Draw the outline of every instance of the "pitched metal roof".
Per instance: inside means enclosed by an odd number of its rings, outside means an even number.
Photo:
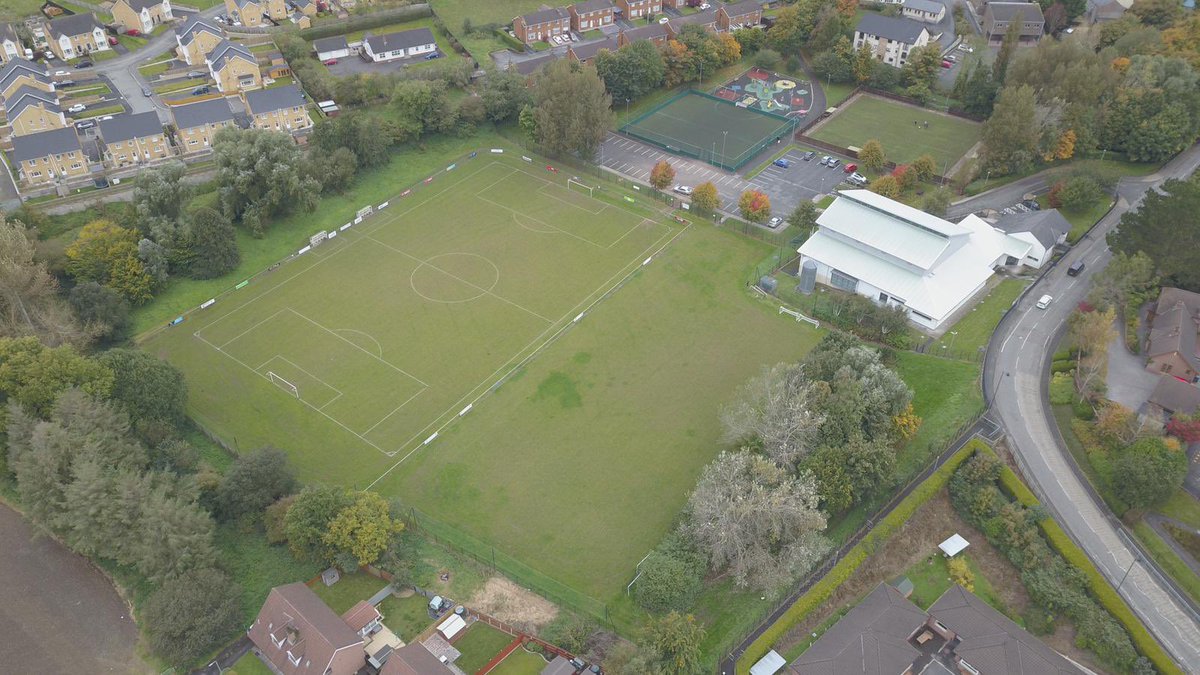
[[[34,134],[13,136],[13,149],[12,154],[14,161],[19,162],[72,151],[81,151],[82,149],[74,128],[69,127]]]
[[[306,104],[297,85],[286,85],[283,86],[246,92],[245,96],[247,107],[252,114],[258,114],[295,107],[302,107]]]
[[[943,4],[934,0],[903,0],[903,7],[932,14],[936,14],[945,9]]]
[[[1069,232],[1071,228],[1070,224],[1057,209],[1045,209],[1026,213],[1019,213],[1003,216],[996,221],[995,227],[1007,233],[1012,234],[1022,232],[1029,232],[1047,249],[1051,248],[1060,241],[1061,237]]]
[[[527,26],[556,21],[569,19],[570,16],[568,10],[558,7],[553,7],[532,12],[521,16]]]
[[[916,44],[922,32],[926,31],[925,25],[910,19],[885,16],[873,13],[865,13],[856,28],[857,32],[868,34],[907,44]]]
[[[99,121],[100,134],[106,143],[110,143],[162,134],[163,126],[156,112],[151,111],[142,113],[113,115],[112,119]]]
[[[206,61],[211,62],[213,71],[219,71],[231,60],[239,57],[253,64],[258,64],[253,54],[248,48],[241,44],[232,42],[228,39],[224,39],[213,48],[205,57]]]
[[[47,23],[49,34],[56,36],[64,35],[70,37],[92,32],[96,28],[103,28],[93,13],[86,13],[60,17]]]
[[[325,52],[329,52],[348,49],[348,43],[344,35],[340,35],[327,38],[319,39],[313,41],[314,50],[319,53]]]
[[[178,34],[181,44],[188,44],[200,33],[205,32],[209,33],[219,38],[223,38],[223,34],[217,26],[198,13],[190,16],[184,24],[178,29]]]
[[[995,20],[1010,21],[1016,18],[1019,13],[1024,21],[1045,21],[1040,4],[1025,2],[988,2],[985,14],[990,14]]]
[[[172,106],[171,110],[176,123],[176,127],[180,129],[186,129],[224,121],[231,121],[235,118],[226,99],[222,98],[217,98],[209,100],[178,106]]]
[[[580,45],[573,45],[569,48],[580,61],[586,61],[592,58],[602,50],[608,50],[615,53],[618,49],[617,39],[614,37],[609,37],[604,39]]]
[[[400,50],[422,45],[437,44],[430,28],[418,28],[399,32],[366,37],[364,41],[370,46],[372,51],[377,53]]]
[[[605,10],[606,9],[611,10],[614,6],[613,0],[585,0],[572,5],[577,14],[581,14]]]

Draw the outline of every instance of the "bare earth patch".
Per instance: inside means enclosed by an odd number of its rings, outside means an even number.
[[[518,586],[506,578],[495,576],[488,579],[483,586],[470,599],[466,606],[505,622],[526,633],[534,633],[557,616],[558,610],[553,604],[541,597]]]

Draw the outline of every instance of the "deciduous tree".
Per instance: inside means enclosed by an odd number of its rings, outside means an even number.
[[[98,220],[85,225],[75,240],[66,250],[68,272],[80,282],[94,281],[113,288],[134,304],[150,300],[153,281],[138,257],[138,236],[136,231],[120,227],[106,220]]]
[[[888,198],[893,199],[897,199],[900,195],[902,191],[900,183],[893,175],[884,175],[871,182],[868,186],[869,190]]]
[[[766,221],[770,216],[771,208],[769,199],[765,193],[757,190],[750,189],[743,192],[739,200],[739,210],[742,216],[747,220],[751,222],[760,223]]]
[[[704,666],[701,660],[701,648],[706,632],[702,625],[695,620],[694,615],[672,612],[647,625],[645,640],[659,653],[664,673],[671,675],[694,675],[704,671]]]
[[[886,163],[886,153],[881,143],[876,139],[869,139],[864,144],[860,150],[858,156],[859,162],[866,168],[876,171],[882,170]]]
[[[817,225],[818,209],[815,203],[807,199],[802,199],[787,218],[789,225],[799,228],[807,234],[815,230]]]
[[[651,186],[658,190],[662,190],[668,187],[674,180],[676,173],[674,168],[665,160],[661,160],[654,165],[651,171],[649,179]]]
[[[139,172],[133,195],[133,203],[137,216],[138,227],[144,235],[152,237],[154,241],[168,248],[176,246],[176,237],[182,210],[193,191],[191,186],[182,181],[186,168],[182,162],[173,161],[162,166],[144,169]]]
[[[310,211],[316,206],[320,190],[319,183],[304,174],[302,153],[288,135],[264,129],[244,130],[228,127],[216,133],[213,143],[221,205],[227,218],[241,223],[255,236],[263,236],[273,218],[296,209]]]
[[[535,132],[538,143],[552,153],[577,155],[588,161],[593,157],[604,137],[612,127],[614,116],[610,108],[612,99],[605,91],[604,84],[593,68],[562,59],[544,67],[537,81],[535,96],[536,103],[533,114],[536,124]]]
[[[88,329],[99,337],[117,341],[123,337],[128,328],[130,308],[128,301],[120,294],[112,289],[94,282],[85,282],[75,286],[68,295],[68,300],[76,316]],[[54,344],[54,340],[42,339],[44,343]]]
[[[1108,235],[1108,243],[1115,250],[1131,256],[1143,251],[1154,264],[1157,271],[1169,283],[1186,289],[1200,291],[1200,185],[1195,181],[1181,181],[1169,180],[1158,189],[1146,192],[1139,209],[1124,213],[1121,219],[1119,227]]]
[[[188,270],[190,276],[199,279],[206,279],[218,277],[235,269],[240,261],[240,253],[233,224],[224,212],[202,206],[190,214],[187,224],[187,242],[190,255]]]
[[[182,373],[171,364],[144,351],[135,349],[112,349],[101,355],[99,361],[112,372],[114,377],[111,400],[125,411],[135,425],[142,422],[162,422],[176,425],[184,420],[187,389]]]
[[[1113,467],[1113,476],[1120,476],[1120,480],[1114,481],[1114,489],[1118,496],[1133,508],[1138,509],[1153,506],[1166,500],[1180,487],[1187,473],[1188,459],[1182,451],[1169,449],[1160,437],[1148,437],[1140,440],[1119,453]]]
[[[1037,146],[1040,135],[1034,131],[1039,128],[1036,120],[1034,90],[1026,84],[1018,87],[1007,87],[1001,91],[996,100],[991,117],[984,123],[982,138],[985,164],[993,172],[998,174],[1018,172],[1030,166],[1039,155]]]
[[[231,467],[226,471],[215,493],[216,515],[220,520],[231,521],[247,517],[257,518],[272,504],[293,493],[297,487],[297,482],[284,452],[276,448],[266,447],[237,457]]]
[[[318,485],[311,485],[304,488],[288,510],[285,519],[285,530],[290,549],[296,558],[326,564],[334,559],[337,549],[326,543],[325,537],[330,523],[343,508],[353,503],[353,497],[344,488]]]
[[[523,106],[532,104],[532,96],[527,86],[525,76],[514,70],[505,70],[490,73],[484,78],[480,95],[483,101],[487,118],[494,123],[516,120]]]
[[[782,466],[791,466],[811,450],[816,431],[824,421],[824,416],[816,409],[811,383],[800,365],[779,364],[768,368],[740,388],[733,402],[723,408],[720,415],[726,442],[749,445],[760,448],[771,459]]]
[[[692,196],[691,206],[699,210],[704,213],[714,213],[720,205],[720,201],[718,192],[715,186],[712,182],[705,182],[695,187]]]
[[[354,494],[351,503],[341,509],[329,523],[324,539],[326,544],[338,552],[352,556],[360,566],[374,563],[388,546],[394,536],[404,529],[404,522],[391,518],[388,502],[376,492],[361,491]]]
[[[115,377],[111,370],[98,362],[80,355],[71,346],[47,347],[33,337],[0,340],[0,392],[8,401],[20,404],[32,415],[42,418],[47,417],[59,395],[68,388],[77,387],[101,400],[111,395]]]
[[[1115,312],[1110,309],[1105,311],[1074,312],[1069,321],[1069,334],[1073,344],[1078,348],[1078,353],[1075,374],[1075,384],[1081,400],[1091,396],[1103,383],[1103,377],[1107,369],[1107,346],[1116,336],[1113,326],[1115,319]]]
[[[103,327],[87,320],[77,321],[58,294],[58,284],[42,262],[35,260],[35,249],[29,232],[19,221],[7,221],[0,213],[0,336],[10,337],[33,336],[52,346],[68,343],[84,347],[93,337],[104,332]]]

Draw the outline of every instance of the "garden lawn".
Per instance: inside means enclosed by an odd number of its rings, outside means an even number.
[[[1071,225],[1071,229],[1068,234],[1068,241],[1072,243],[1076,242],[1101,218],[1112,208],[1113,200],[1107,195],[1103,195],[1101,199],[1089,206],[1078,210],[1064,208],[1059,210],[1065,218]],[[1043,195],[1037,198],[1038,203],[1044,208],[1050,208],[1047,197]]]
[[[957,361],[904,351],[897,353],[896,369],[904,381],[915,392],[913,400],[914,411],[923,421],[916,434],[899,452],[897,457],[896,478],[903,484],[922,470],[954,439],[959,427],[983,410],[983,398],[978,382],[980,369],[977,364]]]
[[[171,60],[165,60],[160,62],[152,63],[138,68],[139,72],[143,77],[150,78],[158,75],[169,70],[172,62]]]
[[[957,355],[969,360],[974,360],[986,346],[1001,318],[1028,284],[1028,281],[1019,279],[1005,279],[989,290],[976,306],[940,338],[929,347],[931,353],[953,357]]]
[[[454,662],[457,667],[469,675],[476,673],[486,665],[508,645],[513,641],[513,637],[477,620],[466,632],[463,636],[454,643],[454,647],[462,653],[461,657]]]
[[[428,613],[428,600],[422,595],[415,594],[405,598],[398,598],[393,595],[387,597],[377,607],[384,618],[383,623],[399,637],[407,642],[411,641],[432,622]]]
[[[955,164],[980,138],[980,124],[925,109],[863,94],[847,106],[840,108],[839,112],[810,134],[815,138],[842,147],[862,147],[868,140],[875,139],[882,144],[888,160],[898,163],[907,163],[924,154],[930,154],[938,164],[938,173],[942,173]],[[928,128],[920,127],[913,122],[930,123]]]
[[[235,663],[232,669],[225,671],[239,675],[272,675],[273,671],[257,656],[252,652],[248,652]]]
[[[938,551],[906,570],[905,575],[915,586],[910,600],[919,607],[926,610],[952,585],[949,574],[947,558]],[[966,553],[961,553],[974,577],[974,594],[1001,613],[1005,613],[1005,607],[989,581],[983,574],[977,563]]]
[[[362,572],[342,575],[340,580],[331,586],[327,586],[319,580],[312,584],[312,590],[339,616],[361,601],[369,600],[373,595],[388,585],[386,581]]]
[[[1200,501],[1181,488],[1178,488],[1169,500],[1154,510],[1160,513],[1185,523],[1200,530]]]
[[[542,656],[524,650],[522,647],[513,652],[492,670],[488,675],[539,675],[548,663]]]
[[[45,2],[42,0],[5,0],[0,6],[0,20],[7,21],[14,21],[33,16],[44,18],[40,13],[40,9]]]

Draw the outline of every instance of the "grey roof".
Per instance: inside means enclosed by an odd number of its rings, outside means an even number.
[[[261,4],[256,0],[235,0],[235,4],[240,8],[245,8],[245,6],[249,4],[254,4],[256,5]]]
[[[225,98],[217,98],[209,100],[178,106],[172,106],[171,110],[178,129],[185,129],[225,121],[231,121],[235,118]]]
[[[413,642],[391,653],[380,672],[381,675],[451,675],[454,671],[444,664],[430,651],[422,644]]]
[[[510,62],[510,68],[514,69],[519,73],[523,75],[531,75],[547,64],[557,59],[559,55],[548,52],[533,58]]]
[[[1192,384],[1189,384],[1169,375],[1162,375],[1159,380],[1148,401],[1172,413],[1191,415],[1200,407],[1200,388]]]
[[[143,9],[152,7],[161,4],[162,0],[124,0],[135,12],[139,12]]]
[[[953,652],[977,671],[991,675],[1079,675],[1080,671],[1063,657],[976,596],[957,585],[952,585],[929,609],[929,614],[956,634],[960,642]]]
[[[87,13],[60,17],[47,23],[50,34],[55,36],[64,35],[69,37],[92,32],[94,28],[103,28],[93,13]]]
[[[69,126],[64,128],[28,135],[13,136],[13,160],[19,162],[67,152],[74,150],[81,151],[81,146],[74,128]]]
[[[540,675],[573,675],[576,671],[575,667],[571,664],[569,660],[561,656],[556,656],[553,660],[540,671]]]
[[[15,119],[27,106],[40,104],[53,112],[62,112],[56,95],[24,84],[11,96],[5,100],[5,111],[9,120]]]
[[[580,61],[586,61],[594,57],[600,50],[608,50],[615,53],[618,49],[617,39],[613,37],[609,37],[604,39],[584,44],[578,46],[572,45],[570,49]]]
[[[934,14],[945,9],[945,5],[935,0],[903,0],[903,7]]]
[[[319,53],[324,52],[328,52],[340,50],[349,50],[348,43],[344,35],[340,35],[327,38],[319,39],[313,41],[314,50]]]
[[[7,40],[11,40],[17,43],[18,39],[15,31],[10,24],[4,23],[0,23],[0,42]]]
[[[316,4],[311,0],[292,0],[292,4],[301,9],[308,6]]]
[[[51,81],[48,68],[37,65],[18,56],[0,68],[0,89],[8,87],[11,82],[24,74],[28,75],[44,83],[50,83]]]
[[[1159,296],[1148,337],[1146,353],[1152,357],[1164,354],[1177,353],[1188,362],[1193,370],[1200,371],[1200,354],[1197,350],[1197,334],[1200,330],[1200,294],[1171,287],[1164,287]]]
[[[661,37],[669,36],[670,32],[667,26],[663,24],[654,23],[636,28],[622,31],[622,33],[630,42],[642,39],[653,39]]]
[[[915,44],[921,33],[927,29],[924,24],[906,18],[890,17],[872,13],[866,13],[857,25],[856,31],[885,38],[907,44]]]
[[[731,18],[755,12],[762,12],[763,3],[759,0],[743,0],[742,2],[726,5],[721,7]]]
[[[222,69],[226,63],[236,57],[241,57],[253,64],[257,64],[257,60],[249,49],[240,43],[234,43],[227,39],[224,39],[213,48],[205,57],[206,61],[212,62],[213,71],[218,71]]]
[[[670,19],[670,26],[677,32],[684,25],[694,24],[697,25],[704,25],[715,24],[717,21],[718,10],[714,9],[704,11]]]
[[[568,10],[558,7],[553,7],[532,12],[521,16],[527,26],[560,20],[569,19],[569,14]]]
[[[1020,2],[988,2],[985,14],[990,14],[995,20],[1010,21],[1020,13],[1024,21],[1045,21],[1040,5],[1036,3]]]
[[[112,119],[99,121],[100,134],[106,143],[110,143],[156,135],[163,133],[163,126],[155,111],[151,111],[142,113],[113,115]]]
[[[211,33],[219,38],[223,38],[223,34],[217,26],[198,13],[190,16],[178,30],[178,35],[182,44],[188,44],[195,38],[196,34],[203,32]]]
[[[306,105],[305,101],[301,95],[300,89],[295,85],[287,85],[268,89],[261,89],[245,93],[247,107],[252,114],[257,114]]]
[[[1003,216],[995,222],[995,227],[1009,234],[1028,232],[1034,236],[1047,250],[1060,242],[1062,237],[1070,231],[1071,225],[1057,209],[1044,209],[1042,210]]]
[[[437,44],[430,29],[425,27],[375,36],[365,37],[365,41],[371,48],[373,52],[377,53],[400,50],[422,45]]]
[[[880,584],[810,646],[792,665],[799,671],[809,675],[841,675],[845,673],[859,673],[863,675],[891,675],[904,672],[920,655],[917,649],[908,643],[908,638],[927,622],[927,615],[893,588],[885,584]]]
[[[607,9],[611,10],[614,6],[613,0],[584,0],[584,1],[576,3],[573,6],[577,14],[594,12]]]

